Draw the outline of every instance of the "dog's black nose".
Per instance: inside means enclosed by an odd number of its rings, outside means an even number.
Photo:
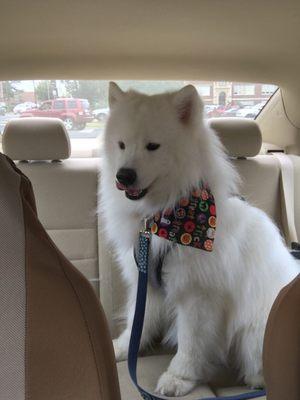
[[[133,184],[136,181],[137,175],[135,171],[135,170],[128,168],[120,168],[117,173],[116,176],[118,182],[125,186],[129,186]]]

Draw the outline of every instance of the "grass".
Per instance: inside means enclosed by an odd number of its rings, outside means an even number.
[[[94,121],[87,123],[86,127],[89,128],[104,128],[105,126],[105,122],[101,121],[102,122],[98,121]]]

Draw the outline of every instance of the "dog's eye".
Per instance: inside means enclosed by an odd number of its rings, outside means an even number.
[[[123,150],[125,149],[125,145],[124,142],[120,141],[118,143],[120,149]]]
[[[155,143],[151,143],[151,142],[147,144],[146,149],[149,151],[153,151],[157,150],[160,146],[160,144]]]

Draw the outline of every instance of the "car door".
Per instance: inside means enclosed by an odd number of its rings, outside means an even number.
[[[57,118],[63,119],[65,107],[65,100],[54,100],[53,103],[51,113],[52,115],[50,116]]]

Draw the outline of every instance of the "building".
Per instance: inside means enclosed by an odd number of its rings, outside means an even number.
[[[263,102],[268,100],[272,94],[276,91],[277,87],[276,85],[268,84],[258,84],[234,83],[232,86],[232,94],[231,101],[235,104],[252,105]]]
[[[274,93],[277,88],[277,85],[267,84],[247,83],[239,82],[217,81],[211,82],[201,81],[190,82],[194,84],[203,99],[205,104],[229,106],[227,105],[239,105],[243,106],[248,105],[253,105],[268,100],[270,96]]]

